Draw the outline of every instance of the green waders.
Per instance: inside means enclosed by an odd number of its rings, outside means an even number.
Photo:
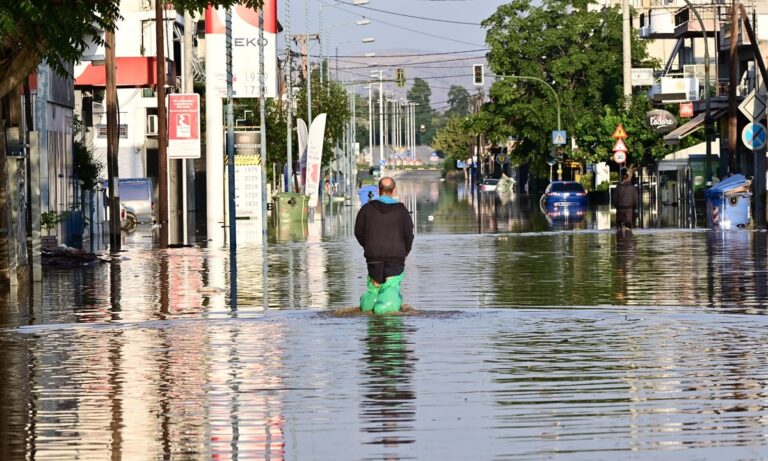
[[[383,314],[400,311],[402,303],[402,297],[400,293],[400,285],[405,275],[405,271],[399,275],[387,278],[384,283],[377,287],[375,286],[369,276],[367,284],[368,290],[361,296],[360,303],[361,312],[368,312],[373,311],[374,314]]]

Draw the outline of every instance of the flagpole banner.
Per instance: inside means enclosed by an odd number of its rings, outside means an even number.
[[[300,184],[303,188],[306,182],[306,172],[307,158],[306,154],[308,135],[308,129],[306,123],[303,119],[299,118],[297,120],[297,135],[299,148],[300,176]]]
[[[309,197],[309,206],[314,208],[317,204],[319,187],[321,175],[321,166],[326,120],[327,114],[323,113],[316,117],[310,126],[308,139],[307,158],[306,193]]]

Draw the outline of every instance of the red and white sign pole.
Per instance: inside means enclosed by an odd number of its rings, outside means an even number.
[[[196,159],[201,157],[200,140],[200,103],[198,94],[169,94],[168,99],[169,135],[168,155],[170,159]]]

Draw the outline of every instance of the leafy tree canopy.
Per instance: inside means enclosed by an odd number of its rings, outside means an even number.
[[[51,66],[65,76],[68,72],[65,64],[78,61],[91,38],[98,38],[103,30],[113,29],[120,17],[120,0],[6,0],[0,8],[0,98],[19,86],[30,73],[45,59]],[[232,6],[238,0],[175,0],[167,2],[174,5],[176,9],[185,11],[203,10],[207,5],[220,6]],[[251,7],[259,7],[263,0],[243,0],[243,3]]]
[[[412,102],[418,104],[415,108],[415,119],[417,139],[417,144],[426,144],[430,143],[434,134],[432,128],[432,117],[433,111],[431,105],[431,90],[426,80],[415,77],[413,86],[407,91],[407,99]],[[425,128],[423,133],[419,130],[422,124]]]
[[[563,129],[579,143],[580,137],[587,134],[578,127],[594,127],[605,112],[605,107],[622,103],[622,20],[620,11],[617,7],[591,11],[587,7],[589,0],[544,0],[540,2],[529,0],[513,0],[507,4],[500,6],[494,14],[482,23],[488,29],[486,40],[490,48],[488,57],[491,69],[498,75],[538,77],[551,86],[559,97]],[[530,163],[534,170],[545,171],[547,158],[551,155],[551,131],[557,128],[557,104],[552,91],[541,82],[533,80],[505,79],[495,82],[490,92],[490,103],[485,104],[482,110],[490,116],[475,119],[475,129],[481,129],[492,141],[501,142],[510,135],[519,140],[513,158],[520,162]],[[636,66],[648,65],[645,44],[634,36],[632,44],[633,61]]]
[[[446,112],[446,116],[451,117],[463,117],[469,114],[470,100],[470,95],[468,90],[462,86],[457,85],[453,85],[449,88],[448,97],[449,108]]]
[[[451,118],[441,130],[435,135],[433,146],[436,151],[444,152],[444,170],[450,170],[455,169],[456,160],[466,160],[471,154],[471,143],[473,138],[461,119],[457,118]]]

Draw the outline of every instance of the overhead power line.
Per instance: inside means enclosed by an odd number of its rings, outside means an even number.
[[[459,21],[442,19],[426,17],[401,13],[379,9],[363,5],[355,5],[352,3],[347,2],[343,0],[337,0],[338,3],[345,4],[349,6],[355,6],[369,10],[392,15],[396,16],[428,21],[454,24],[463,25],[482,26],[482,23]]]

